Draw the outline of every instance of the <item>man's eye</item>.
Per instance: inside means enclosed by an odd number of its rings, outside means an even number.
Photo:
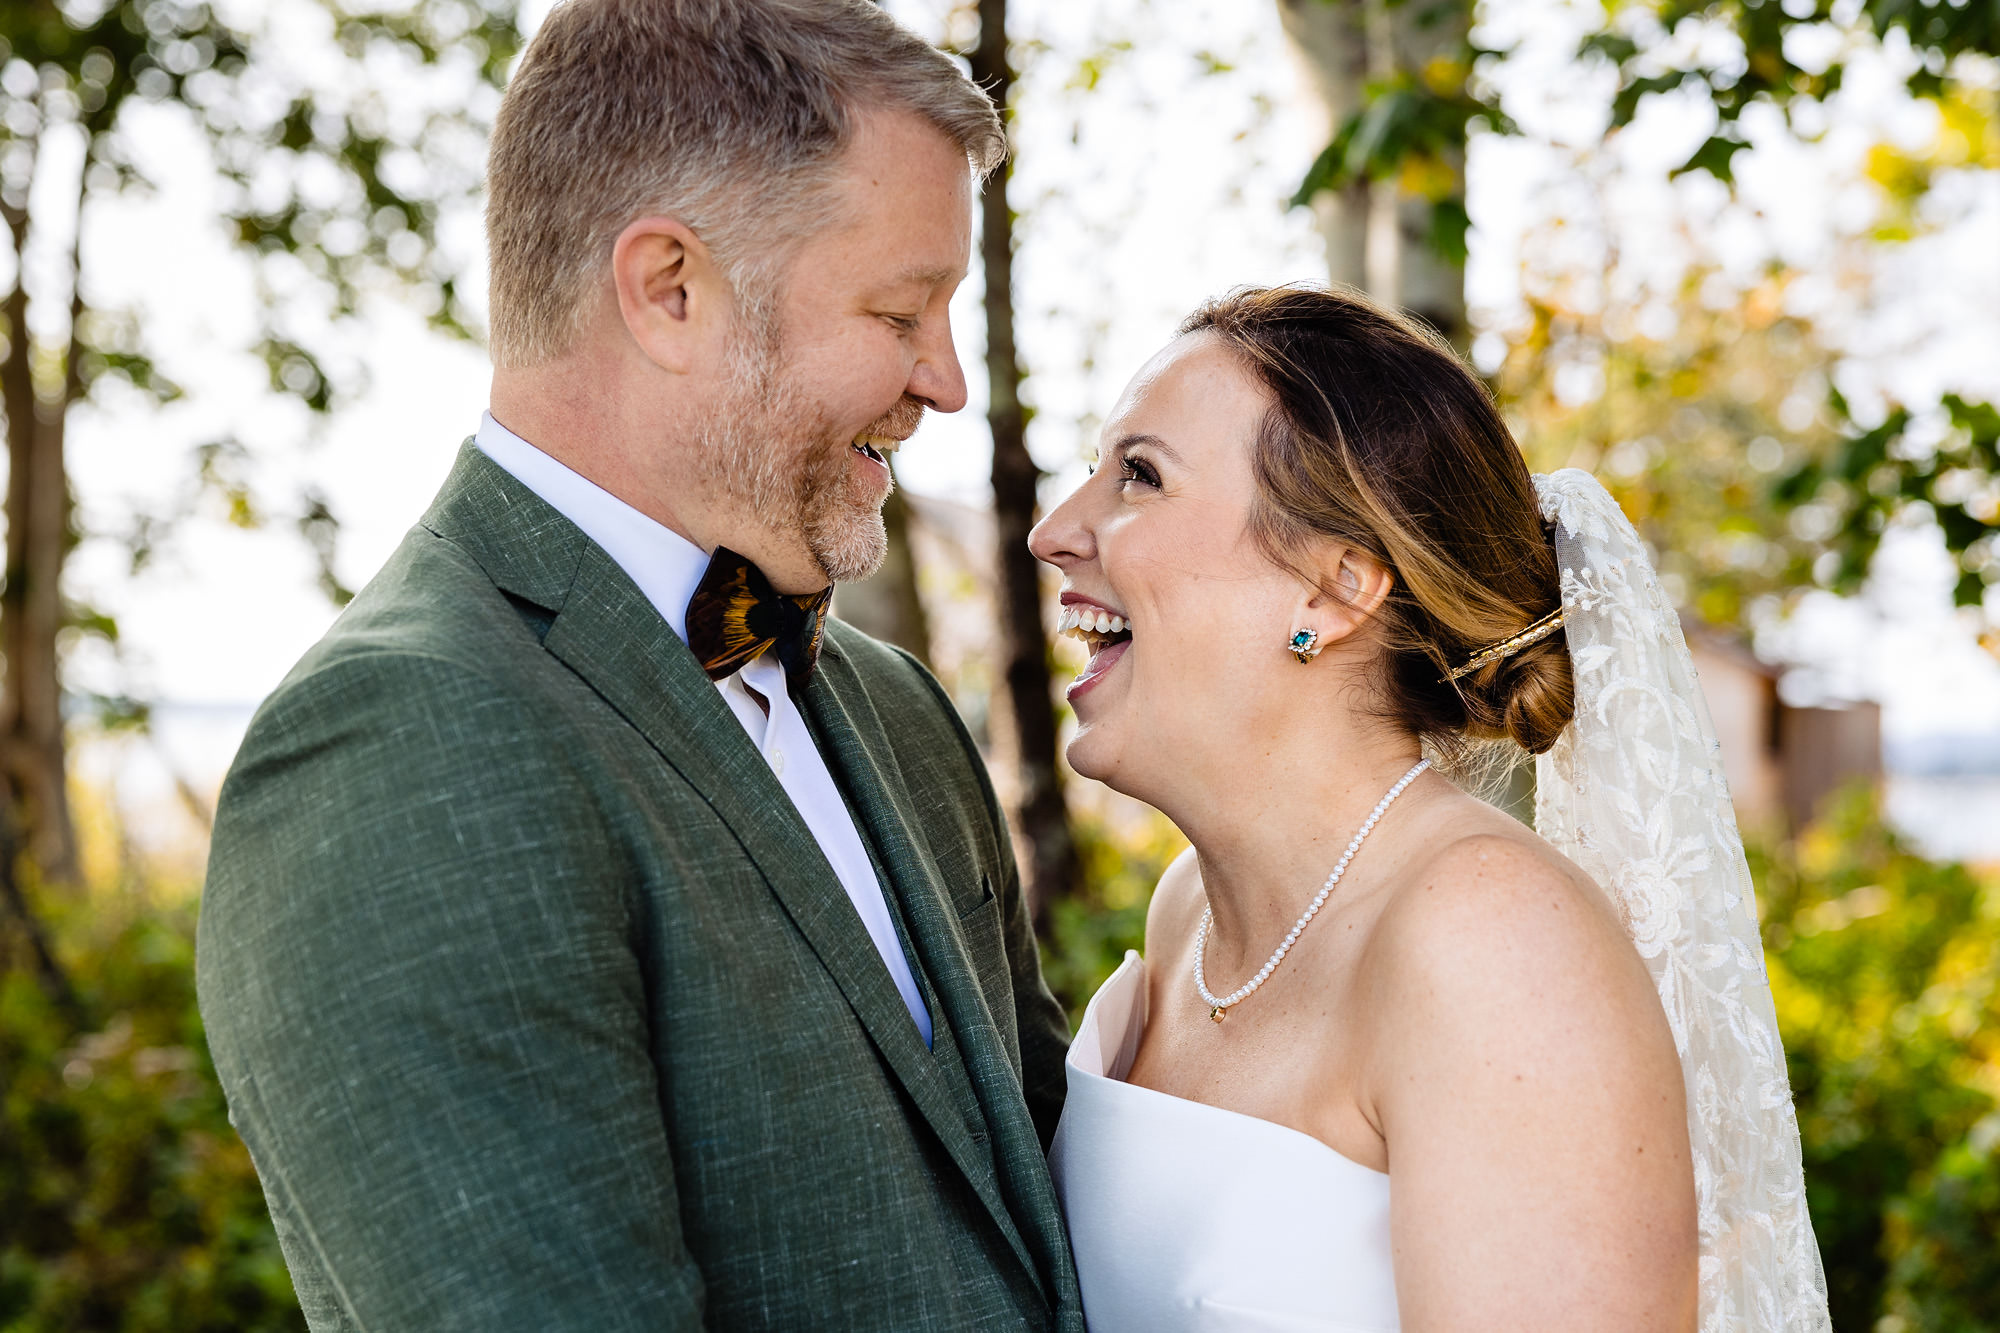
[[[894,327],[903,332],[914,332],[920,327],[920,318],[886,314],[882,317]]]
[[[1121,477],[1128,481],[1137,481],[1156,489],[1160,484],[1157,472],[1147,463],[1141,459],[1129,455],[1121,460]]]

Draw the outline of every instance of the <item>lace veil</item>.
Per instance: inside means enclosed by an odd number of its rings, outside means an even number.
[[[1824,1276],[1805,1201],[1798,1129],[1761,949],[1752,884],[1722,770],[1720,752],[1674,608],[1664,595],[1638,536],[1612,497],[1586,471],[1567,469],[1534,478],[1544,518],[1554,525],[1566,635],[1575,679],[1575,720],[1537,764],[1536,830],[1607,889],[1656,984],[1683,1064],[1699,1217],[1699,1327],[1703,1333],[1825,1333],[1830,1329]]]

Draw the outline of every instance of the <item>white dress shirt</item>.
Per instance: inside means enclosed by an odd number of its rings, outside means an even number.
[[[715,685],[796,808],[857,911],[928,1047],[932,1039],[931,1020],[897,935],[877,875],[846,804],[788,690],[784,667],[768,651]],[[686,641],[686,607],[708,566],[709,556],[693,543],[617,498],[499,424],[489,413],[483,414],[475,441],[481,451],[577,526],[620,566],[679,637]]]

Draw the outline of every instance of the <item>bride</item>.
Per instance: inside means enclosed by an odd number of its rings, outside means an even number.
[[[1826,1330],[1824,1282],[1804,1203],[1797,1137],[1739,839],[1680,630],[1630,526],[1598,484],[1576,470],[1533,479],[1484,390],[1439,341],[1351,294],[1284,287],[1240,292],[1200,310],[1124,391],[1092,478],[1037,526],[1030,545],[1064,574],[1062,627],[1093,650],[1069,692],[1077,720],[1072,766],[1168,814],[1193,843],[1156,887],[1144,943],[1093,998],[1070,1054],[1068,1103],[1052,1153],[1092,1330]],[[1437,770],[1465,766],[1477,741],[1507,738],[1538,755],[1537,833],[1462,791]]]

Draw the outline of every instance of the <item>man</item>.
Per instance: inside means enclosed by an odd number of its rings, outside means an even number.
[[[215,1059],[314,1330],[1082,1329],[1076,1282],[1042,1155],[1061,1105],[1066,1027],[1041,977],[1005,829],[972,743],[933,680],[906,655],[820,617],[831,581],[864,577],[881,559],[888,456],[925,411],[964,405],[946,305],[968,265],[972,188],[1004,148],[991,105],[948,61],[862,0],[570,0],[550,14],[505,96],[491,151],[492,406],[422,524],[258,713],[221,797],[199,939],[199,995]]]

